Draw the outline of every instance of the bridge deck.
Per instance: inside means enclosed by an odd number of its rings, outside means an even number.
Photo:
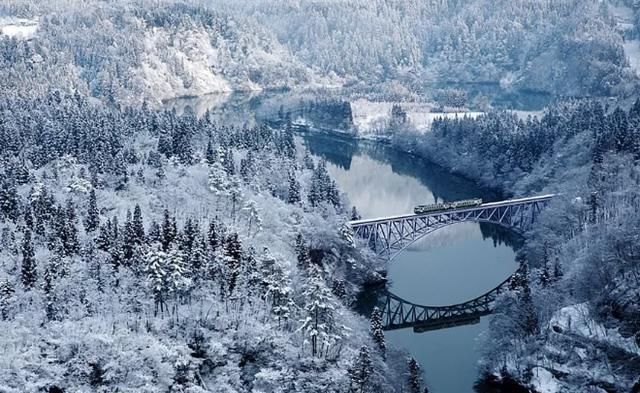
[[[418,214],[412,213],[392,216],[350,221],[349,223],[352,227],[356,226],[367,225],[375,223],[387,222],[391,221],[407,219],[420,216],[434,216],[453,213],[461,213],[483,209],[487,209],[506,206],[522,204],[528,202],[532,202],[549,200],[553,198],[556,194],[549,194],[547,195],[514,199],[507,200],[503,201],[484,203],[481,205],[472,207],[446,210],[441,210],[423,214]]]

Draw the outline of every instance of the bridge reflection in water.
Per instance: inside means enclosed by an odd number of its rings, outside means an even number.
[[[381,304],[384,330],[388,331],[407,328],[413,328],[414,332],[424,332],[459,326],[479,323],[481,317],[492,313],[494,304],[499,294],[507,290],[513,277],[517,275],[519,271],[490,291],[476,298],[463,303],[447,306],[427,306],[415,304],[401,298],[387,291],[383,293]]]
[[[357,238],[364,241],[379,257],[386,258],[390,261],[409,246],[432,232],[453,224],[472,221],[493,223],[510,228],[515,231],[521,233],[529,229],[554,195],[545,195],[483,204],[475,207],[439,211],[425,214],[410,214],[391,217],[353,221],[348,223]],[[423,332],[464,325],[479,323],[481,317],[491,314],[498,295],[506,289],[515,274],[490,291],[476,298],[463,303],[446,306],[425,306],[412,303],[386,291],[381,301],[384,330],[413,328],[415,332]]]

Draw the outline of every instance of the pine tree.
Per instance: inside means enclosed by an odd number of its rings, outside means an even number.
[[[174,217],[172,217],[167,209],[165,209],[163,218],[162,227],[162,246],[164,251],[168,251],[175,240],[177,236],[177,227],[176,222]]]
[[[136,204],[134,210],[132,224],[132,228],[134,236],[135,244],[137,245],[141,245],[145,243],[146,239],[144,225],[141,208],[138,204]]]
[[[373,366],[368,346],[362,346],[352,366],[347,370],[350,382],[349,393],[364,393],[369,392],[370,379],[371,379],[373,372]]]
[[[214,253],[222,243],[224,236],[224,232],[221,224],[216,217],[216,219],[210,221],[209,226],[208,235],[207,237],[209,249]]]
[[[34,248],[32,242],[31,230],[25,230],[24,237],[22,243],[22,260],[21,279],[26,291],[29,290],[33,287],[37,280],[37,276],[35,254]]]
[[[295,307],[292,297],[291,281],[275,258],[271,254],[267,248],[265,248],[260,259],[259,268],[260,286],[264,295],[265,300],[270,301],[272,314],[277,316],[279,325],[282,320],[288,320]]]
[[[301,201],[300,189],[300,185],[296,178],[294,170],[289,173],[289,183],[288,196],[287,203],[292,204],[299,204]]]
[[[99,212],[97,204],[97,199],[96,195],[95,188],[92,188],[90,192],[89,198],[89,202],[85,224],[85,228],[87,232],[92,232],[99,228],[100,221]]]
[[[377,307],[375,307],[371,315],[370,326],[370,333],[374,342],[376,343],[381,354],[384,359],[386,356],[386,346],[384,332],[383,327],[382,314],[381,310]]]
[[[252,200],[247,201],[243,209],[247,218],[248,235],[251,236],[252,230],[255,226],[255,231],[254,235],[262,230],[262,220],[259,213],[259,209],[257,203]]]
[[[77,216],[74,205],[72,200],[68,198],[65,210],[60,209],[61,215],[59,218],[61,222],[60,232],[59,236],[63,244],[66,256],[70,256],[79,252],[80,247],[79,245],[77,224]]]
[[[540,274],[540,284],[544,287],[546,287],[552,282],[553,278],[552,279],[549,263],[549,254],[548,247],[549,247],[546,241],[543,247],[543,263],[542,270]]]
[[[231,216],[234,222],[235,223],[238,206],[243,196],[239,183],[236,177],[233,177],[229,185],[229,193],[231,197],[232,207],[231,212]]]
[[[563,274],[562,266],[558,257],[556,257],[554,262],[553,271],[553,277],[554,281],[558,281],[562,278]]]
[[[207,164],[211,165],[217,161],[217,157],[216,152],[213,148],[213,145],[211,139],[209,139],[206,150],[205,157]]]
[[[153,243],[157,242],[158,243],[162,243],[162,230],[159,223],[155,221],[152,221],[151,225],[150,225],[148,237],[148,242]]]
[[[311,156],[309,149],[307,149],[309,148],[305,149],[305,153],[303,158],[303,162],[304,168],[308,169],[309,170],[315,170],[315,165],[312,157]]]
[[[303,293],[305,318],[300,329],[308,335],[311,346],[311,355],[321,357],[328,355],[329,351],[343,338],[342,332],[336,321],[336,305],[332,293],[328,288],[322,276],[320,269],[317,265],[312,265],[307,274],[303,287]]]
[[[226,269],[226,291],[229,295],[233,295],[235,289],[238,281],[238,277],[240,273],[243,256],[241,244],[237,233],[233,232],[225,238],[224,249],[224,261]]]
[[[358,211],[355,206],[352,207],[351,216],[351,221],[357,221],[361,219],[361,217]]]
[[[408,387],[410,393],[420,393],[422,381],[420,366],[413,356],[408,359]]]
[[[7,280],[3,280],[5,281],[0,282],[0,316],[3,320],[7,320],[9,317],[10,306],[11,300],[15,291],[12,284]]]
[[[19,217],[18,204],[18,196],[16,187],[15,180],[8,178],[3,178],[0,182],[0,218],[5,219],[9,219],[15,221]]]
[[[170,282],[170,275],[169,258],[167,253],[160,249],[154,248],[149,251],[145,257],[146,264],[145,269],[147,283],[153,293],[155,305],[155,314],[164,312],[166,303],[171,289]]]
[[[57,272],[56,274],[57,267],[53,264],[50,263],[45,269],[43,276],[43,290],[45,294],[45,308],[47,319],[51,321],[56,319],[57,315],[57,310],[56,306],[57,302],[54,290],[54,284],[57,279]]]
[[[24,215],[25,226],[29,229],[33,231],[34,229],[34,220],[31,207],[30,205],[27,205]]]
[[[309,249],[305,240],[302,234],[297,234],[295,241],[295,249],[297,256],[297,265],[300,270],[305,271],[310,267],[311,263],[309,252]]]

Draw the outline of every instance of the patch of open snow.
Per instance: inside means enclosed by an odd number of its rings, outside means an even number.
[[[640,348],[637,346],[633,337],[628,338],[622,337],[617,330],[608,329],[603,325],[595,321],[591,315],[587,303],[582,303],[565,307],[556,312],[551,319],[549,323],[550,328],[554,327],[559,328],[564,332],[579,335],[589,339],[601,341],[625,350],[631,353],[640,354]]]
[[[560,385],[551,373],[545,369],[540,367],[536,367],[532,369],[533,375],[531,383],[536,390],[540,393],[558,393],[560,390]]]
[[[36,19],[20,19],[10,18],[8,19],[0,19],[0,35],[5,35],[13,38],[20,39],[31,39],[36,33],[40,22]]]
[[[631,68],[634,69],[640,76],[640,40],[627,40],[623,45],[624,50],[627,57],[628,57]]]
[[[359,99],[351,102],[351,107],[354,125],[359,135],[365,137],[370,134],[374,134],[387,128],[391,119],[391,112],[394,104],[399,105],[407,114],[408,123],[419,132],[425,132],[429,130],[434,120],[440,118],[453,118],[466,116],[475,118],[483,114],[483,112],[466,112],[459,110],[451,112],[433,112],[435,105],[431,103],[406,103],[384,102],[374,102],[363,99]]]

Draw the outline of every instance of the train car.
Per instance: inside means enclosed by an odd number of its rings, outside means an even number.
[[[414,208],[414,214],[425,214],[440,211],[444,211],[454,209],[466,208],[479,206],[483,203],[482,199],[471,199],[467,200],[464,200],[452,202],[444,202],[435,204],[427,205],[419,205]]]

